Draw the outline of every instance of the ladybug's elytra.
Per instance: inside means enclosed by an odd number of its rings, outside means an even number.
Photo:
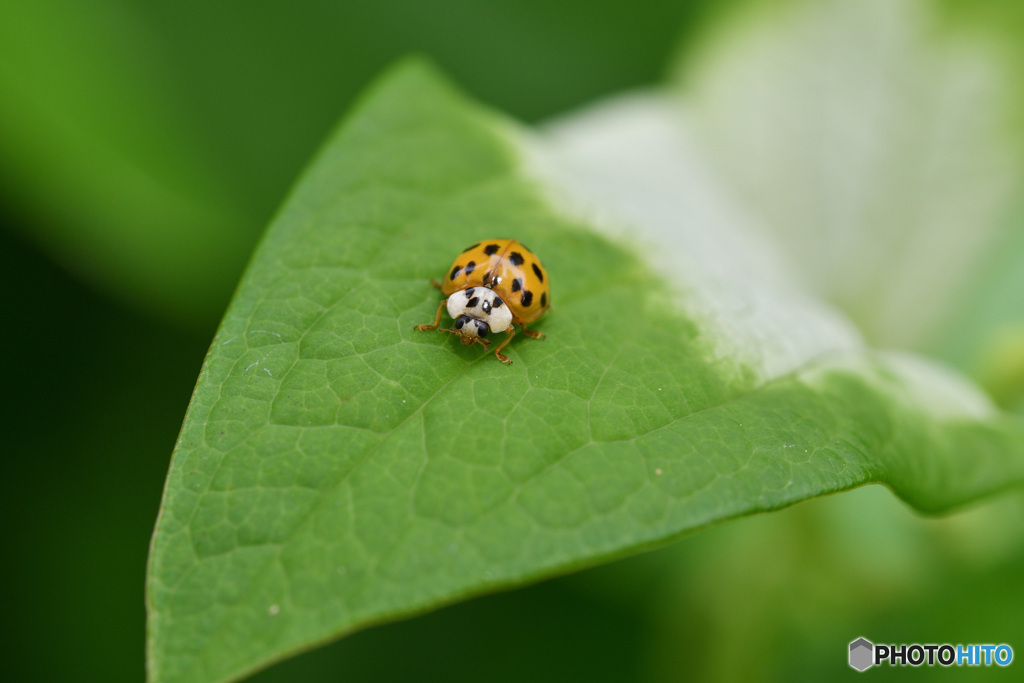
[[[459,335],[464,344],[482,343],[487,349],[491,341],[485,337],[491,332],[505,332],[509,335],[495,348],[495,356],[504,363],[511,364],[512,360],[500,352],[515,335],[514,323],[520,325],[526,335],[540,340],[544,334],[527,329],[525,325],[539,319],[550,306],[550,293],[547,273],[537,256],[518,241],[506,239],[480,241],[465,249],[455,260],[441,283],[431,282],[448,297],[439,304],[434,323],[414,326],[418,330],[430,330],[438,328],[445,305],[455,326],[441,331]]]

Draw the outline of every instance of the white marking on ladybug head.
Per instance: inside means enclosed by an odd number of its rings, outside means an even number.
[[[499,296],[490,288],[477,286],[455,292],[447,299],[447,309],[450,317],[455,320],[455,330],[464,337],[475,338],[484,338],[491,332],[504,332],[512,323],[512,312]]]

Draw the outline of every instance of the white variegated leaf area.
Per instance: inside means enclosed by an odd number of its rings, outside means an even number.
[[[764,382],[817,361],[844,364],[866,344],[912,348],[925,340],[998,233],[1021,177],[1021,158],[1005,133],[1011,100],[999,54],[985,43],[938,32],[924,2],[834,1],[760,10],[732,23],[691,60],[676,89],[637,92],[615,97],[549,123],[538,134],[519,138],[529,170],[546,186],[553,203],[631,244],[677,289],[681,306],[702,316],[719,355],[752,366]],[[971,415],[992,409],[987,399],[966,381],[924,359],[894,353],[886,358],[907,379],[909,395],[933,399],[943,415],[955,406]]]

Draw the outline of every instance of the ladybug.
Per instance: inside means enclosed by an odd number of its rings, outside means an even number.
[[[454,327],[440,330],[461,336],[461,342],[469,346],[477,342],[489,349],[488,333],[505,331],[508,335],[494,350],[496,357],[505,364],[513,362],[500,351],[510,342],[515,333],[514,324],[520,325],[524,334],[540,340],[546,335],[526,329],[526,324],[539,319],[550,306],[550,290],[546,271],[535,254],[518,241],[509,239],[494,239],[475,243],[461,252],[445,275],[442,283],[430,283],[448,297],[439,304],[434,323],[414,326],[418,330],[433,330],[439,326],[444,307],[455,322]]]

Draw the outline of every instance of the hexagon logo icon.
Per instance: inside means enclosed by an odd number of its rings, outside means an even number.
[[[858,671],[862,672],[873,665],[873,643],[861,637],[849,644],[849,665]]]

